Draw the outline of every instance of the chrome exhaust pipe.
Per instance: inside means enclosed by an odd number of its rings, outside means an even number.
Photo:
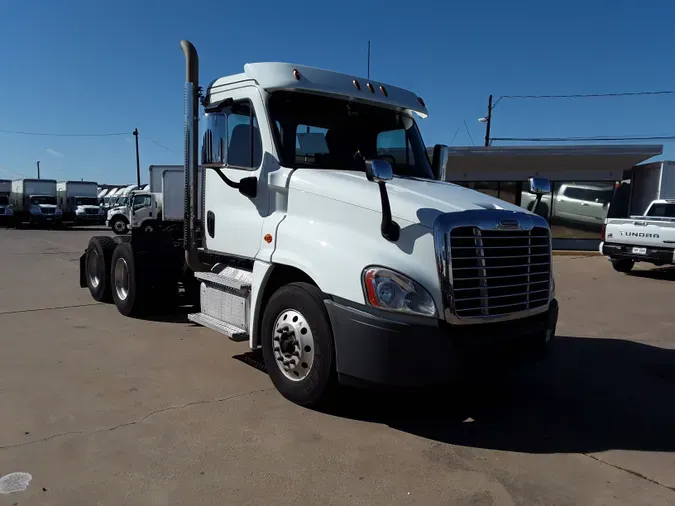
[[[198,132],[199,110],[199,62],[197,52],[193,44],[187,40],[182,40],[180,44],[186,63],[185,106],[184,132],[185,136],[185,161],[184,165],[185,179],[184,229],[183,234],[186,264],[195,272],[210,270],[209,266],[201,263],[198,256],[199,236],[202,228],[199,222],[197,209],[198,203],[199,176],[198,167]]]

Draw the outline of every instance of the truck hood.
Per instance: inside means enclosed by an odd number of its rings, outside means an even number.
[[[438,214],[483,209],[500,209],[509,211],[531,213],[520,207],[479,192],[450,183],[423,179],[397,177],[386,183],[393,217],[405,220],[431,228]],[[381,213],[381,205],[378,184],[368,181],[363,172],[313,169],[313,170],[298,169],[293,172],[289,188],[296,190],[316,194],[332,199],[368,209]]]

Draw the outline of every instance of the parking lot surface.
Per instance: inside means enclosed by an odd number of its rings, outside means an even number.
[[[675,351],[675,316],[673,310],[675,270],[640,268],[630,277],[615,272],[603,257],[560,256],[555,259],[557,292],[561,308],[554,359],[516,376],[458,387],[423,398],[344,391],[338,406],[330,412],[311,411],[285,401],[248,356],[246,343],[233,343],[211,330],[191,325],[182,313],[145,320],[123,318],[112,305],[95,303],[78,284],[78,259],[91,235],[104,233],[90,230],[0,230],[0,477],[19,471],[33,476],[25,491],[0,495],[0,505],[187,504],[367,505],[600,504],[675,504]],[[411,360],[421,360],[430,352],[411,347]]]

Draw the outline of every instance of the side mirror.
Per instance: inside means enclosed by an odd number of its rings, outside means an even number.
[[[205,114],[205,129],[203,137],[202,150],[202,166],[205,168],[218,168],[226,166],[227,128],[227,118],[226,114],[219,112],[211,112]]]
[[[550,180],[545,178],[531,177],[529,180],[529,192],[535,195],[541,196],[551,192],[551,185]]]
[[[449,147],[445,145],[438,144],[434,146],[433,152],[432,163],[432,168],[433,174],[435,179],[441,181],[446,181],[446,170],[449,154]]]
[[[393,178],[393,170],[389,162],[381,160],[365,160],[365,166],[367,179],[372,182],[377,182],[377,183],[389,181]]]

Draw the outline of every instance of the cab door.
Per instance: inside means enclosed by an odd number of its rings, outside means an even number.
[[[131,229],[132,228],[139,226],[146,220],[151,219],[155,219],[157,214],[154,208],[154,200],[150,194],[138,194],[132,196],[130,222]]]
[[[208,251],[252,259],[256,257],[261,245],[263,221],[269,214],[270,204],[265,179],[270,171],[278,167],[272,140],[269,130],[266,112],[260,93],[256,87],[248,86],[223,92],[212,92],[211,105],[207,111],[206,130],[204,136],[203,161],[204,165],[205,199],[202,218],[205,230],[205,249]],[[253,186],[256,195],[244,194],[226,183],[238,183],[245,178],[255,178]],[[212,161],[215,157],[218,161],[216,169],[207,160]]]

